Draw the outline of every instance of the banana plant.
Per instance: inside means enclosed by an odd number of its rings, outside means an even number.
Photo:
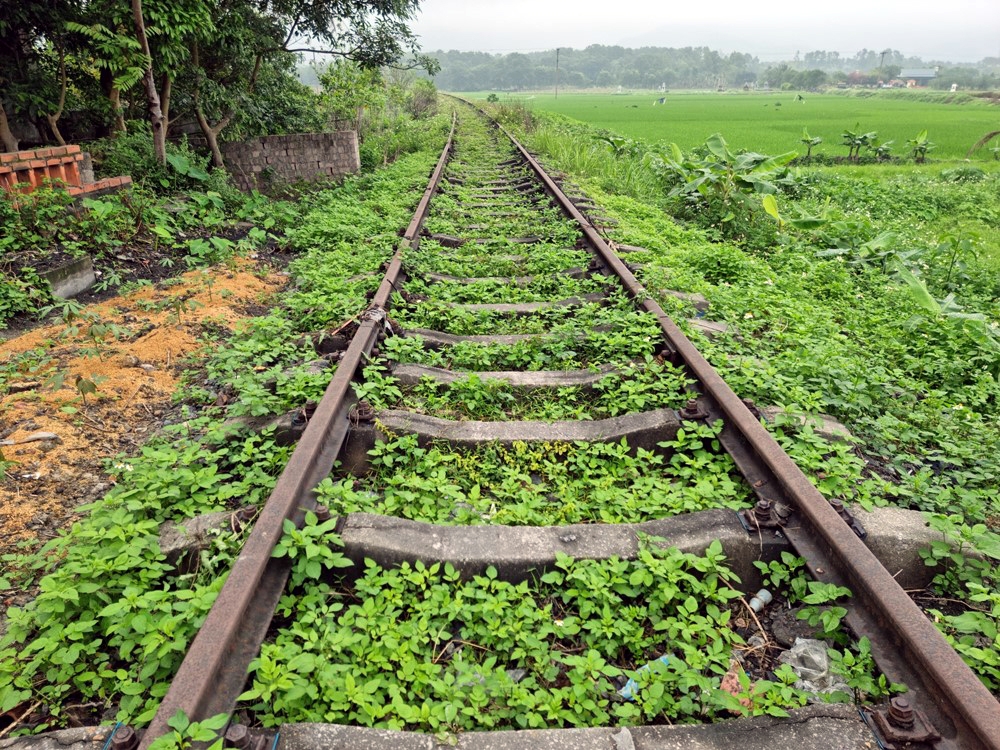
[[[1000,380],[1000,328],[997,323],[988,319],[981,313],[968,313],[956,302],[954,293],[949,293],[945,298],[938,300],[932,295],[925,282],[910,269],[901,258],[895,258],[890,261],[889,266],[894,275],[908,287],[913,300],[927,316],[933,319],[953,321],[985,352],[991,354],[994,359],[992,370],[993,376]],[[919,322],[918,319],[911,319],[911,323]]]
[[[795,229],[806,231],[818,229],[825,225],[829,222],[829,213],[830,199],[828,198],[820,214],[813,216],[807,215],[801,212],[796,216],[786,218],[780,214],[776,197],[772,194],[767,194],[762,197],[762,206],[767,214],[777,221],[779,230],[789,226]]]
[[[811,161],[811,152],[813,148],[819,145],[823,142],[823,138],[810,136],[806,128],[804,127],[802,132],[802,136],[799,141],[807,147],[807,153],[804,160],[808,163]]]
[[[728,204],[735,200],[743,202],[750,193],[775,194],[792,179],[786,167],[798,154],[793,151],[775,157],[752,152],[732,153],[722,135],[717,133],[709,137],[704,144],[702,156],[686,156],[676,143],[669,144],[670,154],[663,156],[650,155],[649,164],[659,176],[675,186],[669,193],[671,197],[699,195],[706,198],[717,198]]]
[[[877,141],[877,131],[870,131],[866,133],[860,133],[860,124],[857,123],[854,130],[845,130],[841,135],[843,145],[848,146],[849,150],[848,159],[857,163],[860,157],[861,150],[869,147]]]
[[[888,161],[891,157],[891,149],[894,143],[892,139],[887,141],[881,142],[876,141],[870,144],[869,148],[875,153],[876,160],[880,162]]]
[[[911,154],[917,163],[924,163],[926,159],[926,154],[937,146],[928,139],[928,132],[925,128],[913,138],[908,140],[907,144],[911,150]]]

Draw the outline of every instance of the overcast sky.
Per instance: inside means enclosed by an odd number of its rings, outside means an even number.
[[[591,44],[672,47],[705,46],[724,52],[749,52],[764,61],[791,59],[797,51],[835,50],[848,58],[863,48],[878,50],[891,49],[927,60],[978,61],[987,56],[1000,56],[1000,0],[805,0],[772,0],[766,3],[744,0],[562,0],[421,0],[419,15],[412,28],[420,36],[423,50],[533,51],[566,47],[582,48]]]

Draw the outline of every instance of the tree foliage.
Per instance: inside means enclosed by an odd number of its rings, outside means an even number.
[[[354,62],[364,71],[408,62],[434,71],[434,62],[419,55],[418,43],[409,26],[420,0],[230,0],[225,3],[197,0],[27,0],[0,16],[0,112],[0,139],[6,151],[19,147],[7,124],[6,114],[40,125],[42,136],[62,140],[56,124],[70,98],[109,131],[123,132],[129,119],[144,116],[150,121],[159,160],[164,160],[163,142],[170,128],[182,122],[197,122],[218,166],[223,163],[218,141],[227,129],[235,136],[316,128],[321,124],[319,108],[309,92],[294,79],[296,52],[311,51]]]

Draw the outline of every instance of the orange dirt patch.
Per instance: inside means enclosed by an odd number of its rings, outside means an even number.
[[[105,472],[106,460],[120,454],[132,454],[162,426],[186,362],[202,352],[201,335],[207,325],[232,330],[254,315],[250,310],[266,306],[287,281],[285,275],[246,259],[237,259],[225,265],[184,274],[177,284],[163,288],[146,288],[87,307],[80,319],[46,325],[0,344],[0,367],[17,372],[7,375],[7,387],[0,386],[0,452],[8,463],[0,484],[0,553],[11,551],[20,542],[33,547],[73,520],[75,507],[103,496],[114,484],[114,474]]]

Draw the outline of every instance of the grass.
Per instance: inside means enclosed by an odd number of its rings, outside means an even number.
[[[805,152],[799,141],[804,127],[814,137],[823,137],[823,143],[812,153],[846,157],[847,149],[841,145],[840,133],[859,125],[862,132],[877,131],[881,141],[894,140],[893,154],[901,156],[907,153],[906,142],[925,128],[937,148],[930,153],[933,159],[964,159],[969,148],[987,132],[1000,128],[1000,111],[980,100],[956,105],[877,95],[865,98],[830,94],[803,93],[800,102],[798,92],[666,93],[664,105],[653,105],[663,95],[653,92],[642,94],[562,94],[557,98],[550,94],[520,96],[532,110],[558,113],[619,134],[651,142],[675,142],[686,150],[702,143],[712,133],[722,131],[731,147],[773,154],[795,150]],[[993,155],[985,148],[974,157],[974,161],[992,162]]]

